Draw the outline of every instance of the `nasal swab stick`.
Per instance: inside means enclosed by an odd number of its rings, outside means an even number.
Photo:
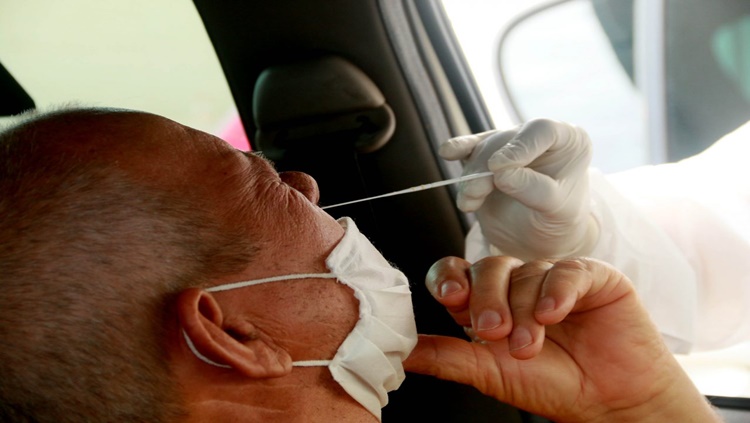
[[[341,203],[322,207],[322,209],[327,209],[352,204],[387,197],[405,194],[453,184],[494,175],[489,171],[486,172],[476,173],[446,180],[420,185],[405,189],[384,194]]]

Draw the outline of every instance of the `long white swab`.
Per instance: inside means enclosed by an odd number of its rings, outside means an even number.
[[[320,207],[323,209],[327,209],[352,204],[387,197],[399,195],[416,192],[466,181],[484,177],[493,176],[492,172],[488,171],[486,172],[472,174],[446,180],[420,185],[405,189],[384,194],[336,204]]]

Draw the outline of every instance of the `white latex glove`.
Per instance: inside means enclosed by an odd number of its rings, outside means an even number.
[[[504,131],[492,131],[450,139],[441,145],[439,151],[440,156],[448,160],[464,160],[464,175],[491,170],[494,174],[493,178],[482,178],[461,183],[456,204],[463,212],[475,212],[485,238],[499,252],[526,260],[535,258],[568,257],[587,254],[593,249],[599,234],[598,225],[591,215],[588,170],[592,154],[591,142],[584,130],[569,124],[546,119],[535,119],[515,129]]]

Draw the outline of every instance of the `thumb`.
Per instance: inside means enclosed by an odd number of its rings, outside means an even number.
[[[485,198],[493,192],[493,182],[491,177],[485,177],[463,182],[459,186],[459,190],[457,196],[457,205],[460,210],[464,212],[473,212],[479,209],[485,201]]]
[[[508,167],[524,167],[529,165],[549,150],[556,144],[562,142],[558,140],[558,128],[561,124],[545,119],[535,119],[524,124],[514,137],[492,154],[488,161],[489,169],[494,172],[500,171]]]
[[[495,357],[483,345],[466,341],[458,338],[434,335],[428,335],[420,334],[417,345],[404,362],[404,369],[409,372],[433,376],[443,380],[451,381],[475,387],[485,394],[492,393],[496,398],[504,396],[502,392],[498,392],[498,385],[502,386],[500,372],[495,364]],[[492,387],[487,385],[487,381],[497,381]]]
[[[438,150],[438,154],[443,158],[447,160],[460,160],[468,158],[472,153],[475,147],[485,139],[491,135],[500,131],[496,130],[492,130],[485,132],[451,138],[441,144]]]
[[[553,211],[559,208],[560,204],[563,200],[560,184],[550,176],[540,173],[533,169],[525,167],[518,167],[516,168],[507,168],[496,173],[493,180],[495,187],[500,191],[513,198],[525,206],[529,208],[543,213]]]

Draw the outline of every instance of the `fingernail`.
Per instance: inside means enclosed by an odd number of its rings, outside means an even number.
[[[442,299],[447,296],[457,292],[462,289],[462,285],[455,281],[448,280],[441,283],[439,289],[439,294]]]
[[[511,334],[509,342],[509,346],[511,351],[519,350],[526,347],[530,345],[533,341],[532,337],[530,333],[527,328],[521,327],[516,327]]]
[[[477,319],[476,330],[481,331],[493,329],[501,325],[502,321],[500,314],[494,311],[488,310],[481,313]]]
[[[556,305],[554,298],[550,297],[542,297],[538,302],[536,306],[536,313],[544,313],[552,311],[555,309]]]

